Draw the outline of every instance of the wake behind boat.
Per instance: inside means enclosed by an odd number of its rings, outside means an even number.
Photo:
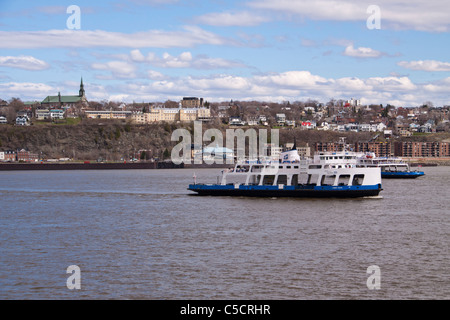
[[[221,182],[216,184],[190,184],[188,190],[194,191],[199,195],[222,196],[280,197],[317,197],[326,198],[330,197],[349,198],[372,196],[377,196],[382,189],[381,184],[381,171],[379,167],[356,167],[356,157],[353,164],[349,159],[345,159],[345,155],[315,156],[313,161],[309,160],[301,160],[295,147],[291,150],[281,153],[278,161],[246,161],[242,163],[238,163],[232,168],[222,172]]]

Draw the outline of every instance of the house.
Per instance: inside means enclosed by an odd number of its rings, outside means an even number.
[[[55,119],[64,119],[64,111],[59,109],[52,109],[54,110],[50,110],[50,117],[52,120]]]
[[[19,126],[25,126],[29,125],[29,118],[26,116],[18,116],[16,119],[16,125]]]
[[[258,125],[259,121],[257,117],[251,117],[247,120],[247,124],[250,126]]]
[[[35,116],[37,120],[44,120],[49,119],[51,118],[50,111],[47,109],[37,109],[35,112]]]
[[[276,120],[277,124],[282,125],[284,125],[286,121],[286,115],[283,113],[279,113],[281,114],[276,114]]]
[[[315,129],[316,127],[316,122],[314,121],[302,121],[301,124],[300,124],[303,129]]]
[[[5,162],[12,162],[16,161],[16,152],[12,150],[6,150],[8,151],[4,151],[0,152],[0,161]]]
[[[229,118],[229,125],[241,126],[245,125],[245,122],[239,117],[233,116]]]
[[[3,116],[0,116],[0,124],[7,124],[7,118]]]
[[[285,124],[288,126],[296,127],[295,126],[295,122],[296,124],[295,120],[286,120]]]
[[[21,150],[17,152],[17,161],[30,162],[37,162],[39,159],[38,154],[32,153],[24,149],[21,149]]]

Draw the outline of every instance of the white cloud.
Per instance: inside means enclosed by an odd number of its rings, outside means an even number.
[[[381,14],[381,28],[409,29],[436,32],[448,32],[450,29],[450,22],[448,18],[448,12],[450,12],[450,2],[439,0],[431,0],[427,1],[417,0],[377,0],[376,3],[380,8]],[[255,0],[248,3],[249,7],[279,12],[289,15],[295,15],[313,20],[346,21],[360,21],[365,24],[370,15],[366,11],[370,4],[374,4],[369,2],[364,3],[358,0],[318,0],[313,2],[305,0],[280,0],[276,1],[268,0]]]
[[[186,26],[180,31],[172,31],[154,30],[138,32],[129,34],[117,32],[112,32],[100,30],[59,30],[37,31],[0,31],[0,48],[16,48],[20,49],[27,48],[58,48],[62,47],[69,48],[98,47],[129,47],[133,48],[154,47],[162,48],[177,47],[191,47],[202,44],[219,45],[236,45],[236,42],[200,28],[192,26]]]
[[[31,56],[26,56],[20,55],[22,56],[0,56],[0,67],[6,67],[17,68],[34,71],[43,70],[49,68],[49,64],[44,61],[38,59]]]
[[[233,13],[229,12],[211,13],[200,16],[195,19],[195,22],[202,24],[214,26],[255,26],[270,20],[267,17],[261,16],[251,12],[243,11],[245,12],[241,12]]]
[[[425,101],[431,100],[436,105],[448,104],[448,93],[450,89],[450,77],[436,81],[424,83],[414,83],[407,77],[397,77],[393,76],[362,78],[355,77],[327,78],[313,74],[308,71],[296,70],[280,73],[273,73],[246,77],[227,74],[221,74],[193,77],[169,77],[153,70],[148,70],[146,80],[139,81],[131,80],[121,84],[112,84],[105,87],[89,83],[85,83],[86,96],[92,101],[106,99],[126,101],[164,101],[189,95],[202,97],[209,101],[240,100],[275,101],[291,101],[313,99],[325,102],[332,98],[341,99],[357,98],[368,104],[384,104],[388,103],[398,106],[410,107],[419,105]],[[5,98],[18,96],[25,100],[36,100],[43,99],[47,95],[72,91],[74,86],[65,84],[56,87],[52,87],[41,83],[24,83],[10,82],[0,84],[0,96]],[[126,69],[127,65],[111,64],[98,64],[96,68],[113,72],[114,68]],[[128,72],[134,72],[132,67]]]
[[[428,71],[432,72],[437,71],[450,71],[450,63],[448,62],[444,62],[433,60],[421,60],[417,61],[402,61],[397,64],[400,66],[409,69],[415,70]]]
[[[381,52],[367,47],[359,47],[355,49],[352,45],[348,45],[345,49],[343,53],[343,55],[352,57],[361,58],[376,58],[380,57],[385,54]]]
[[[7,83],[0,83],[0,95],[5,99],[5,97],[20,97],[25,102],[27,98],[33,100],[45,99],[44,98],[49,95],[53,95],[57,94],[58,89],[43,83],[17,82],[11,82]]]
[[[193,57],[191,52],[184,52],[177,56],[174,56],[166,52],[160,57],[151,51],[145,56],[137,49],[131,51],[130,56],[130,60],[134,62],[145,62],[160,68],[183,68],[206,69],[225,69],[242,67],[246,67],[245,65],[239,62],[220,58],[212,58],[205,55],[200,55]]]
[[[109,71],[111,72],[113,77],[123,79],[128,79],[135,78],[136,76],[136,66],[127,62],[123,61],[109,61],[111,62],[103,63],[94,63],[90,66],[96,70],[104,70]]]

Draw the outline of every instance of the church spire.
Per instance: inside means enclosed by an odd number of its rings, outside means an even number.
[[[85,95],[85,91],[84,89],[83,80],[81,76],[81,80],[79,94],[80,97],[84,97]]]

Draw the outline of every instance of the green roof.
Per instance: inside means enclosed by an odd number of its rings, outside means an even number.
[[[61,103],[75,103],[81,101],[82,101],[82,97],[78,96],[79,95],[73,96],[62,96],[64,95],[58,96],[48,96],[41,102],[44,103],[59,103],[60,101],[61,98]]]

